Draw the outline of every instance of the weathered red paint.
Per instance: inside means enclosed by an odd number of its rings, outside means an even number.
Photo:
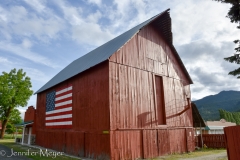
[[[223,134],[202,134],[202,136],[200,135],[198,136],[198,140],[196,140],[200,143],[198,143],[199,147],[202,147],[201,142],[201,137],[204,145],[205,144],[207,147],[212,148],[226,148],[225,135]]]
[[[122,159],[151,158],[167,154],[185,152],[194,150],[194,136],[192,120],[192,113],[190,103],[191,94],[190,89],[190,81],[184,71],[174,54],[173,50],[166,41],[158,30],[152,26],[148,25],[135,35],[124,45],[106,61],[56,86],[38,94],[37,101],[37,111],[38,117],[36,122],[38,130],[36,140],[36,144],[49,148],[51,148],[71,154],[92,158],[121,160]],[[73,127],[70,129],[47,129],[45,126],[45,109],[46,93],[60,87],[71,83],[73,87]],[[162,105],[165,109],[159,110],[157,105]],[[163,113],[164,118],[159,120],[160,113]],[[162,93],[158,94],[159,87],[163,89]],[[161,81],[155,78],[157,76],[161,77]],[[157,81],[161,82],[163,85],[159,86]],[[46,139],[44,135],[48,135]],[[158,97],[161,94],[162,98]]]
[[[36,122],[38,130],[36,138],[36,144],[42,146],[75,155],[85,157],[95,158],[100,157],[105,157],[110,155],[110,134],[104,134],[103,131],[110,131],[109,118],[109,104],[108,91],[109,93],[108,84],[108,62],[104,62],[89,70],[68,80],[65,82],[45,91],[38,94],[37,101],[37,118]],[[57,88],[60,88],[67,84],[72,84],[73,88],[73,104],[73,121],[72,128],[64,129],[50,129],[45,126],[46,94],[47,93]]]
[[[33,106],[29,106],[25,113],[24,120],[24,122],[27,122],[34,121],[35,116],[36,112],[35,108]]]
[[[33,122],[35,123],[26,126],[27,128],[32,127],[32,129],[31,134],[35,135],[36,133],[36,126],[35,122],[36,114],[36,110],[33,106],[29,106],[25,113],[24,118],[24,122]],[[28,132],[29,130],[27,129]],[[27,132],[25,133],[28,134]],[[26,138],[25,140],[27,140]]]
[[[240,151],[239,153],[240,145],[240,126],[233,126],[229,127],[225,127],[224,130],[225,138],[226,142],[226,146],[227,150],[228,160],[236,160],[240,159]]]
[[[110,57],[109,67],[110,85],[110,126],[111,130],[121,130],[121,132],[132,132],[141,131],[138,133],[142,133],[142,150],[138,153],[143,156],[140,158],[149,158],[172,153],[177,153],[191,151],[195,149],[194,143],[195,143],[192,120],[192,113],[190,103],[191,94],[188,79],[182,70],[172,51],[162,36],[150,25],[143,29],[137,34],[119,50]],[[166,121],[165,125],[159,125],[159,123],[165,124],[163,119],[159,120],[158,118],[161,111],[158,110],[159,100],[162,101],[157,92],[160,86],[157,84],[161,82],[155,78],[157,76],[162,77],[164,94],[164,100]],[[114,160],[115,159],[125,158],[114,153],[117,151],[111,145],[111,152]],[[122,153],[127,149],[121,148]],[[131,149],[135,150],[136,146]]]

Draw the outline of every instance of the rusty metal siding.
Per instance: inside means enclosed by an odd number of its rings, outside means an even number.
[[[228,160],[236,160],[240,159],[240,151],[239,153],[240,145],[240,126],[233,126],[229,127],[225,127],[224,130],[225,137],[226,143],[227,152],[228,156]]]
[[[60,151],[63,151],[72,154],[82,156],[84,150],[84,156],[90,156],[94,155],[95,157],[104,155],[105,157],[110,155],[110,141],[109,143],[110,135],[102,135],[104,131],[110,131],[110,124],[109,120],[110,115],[109,110],[109,80],[108,61],[100,64],[56,86],[38,94],[37,97],[37,116],[36,123],[37,129],[36,144],[42,146]],[[72,129],[49,129],[45,128],[46,95],[46,93],[61,87],[70,84],[73,86],[73,107],[72,105],[73,114]]]

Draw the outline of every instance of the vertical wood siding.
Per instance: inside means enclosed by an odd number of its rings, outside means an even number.
[[[86,72],[84,72],[52,88],[38,94],[37,99],[37,117],[36,123],[38,130],[36,140],[36,144],[42,146],[60,151],[62,151],[79,156],[98,157],[104,156],[105,157],[110,156],[110,141],[109,143],[110,135],[108,134],[103,134],[103,131],[109,131],[110,127],[109,116],[110,118],[109,107],[109,89],[108,62],[104,62],[90,69]],[[73,112],[73,120],[71,129],[49,129],[45,128],[46,95],[49,92],[61,87],[70,84],[73,86],[72,104]]]
[[[121,131],[122,135],[132,132],[137,132],[142,133],[142,151],[138,155],[142,155],[142,158],[149,158],[167,154],[185,152],[194,150],[194,143],[192,119],[190,101],[191,95],[189,82],[174,54],[160,33],[159,33],[150,25],[142,29],[139,33],[138,33],[113,55],[109,59],[109,70],[110,124],[111,131],[116,131],[116,132],[111,132],[111,137],[115,138],[119,136],[113,135]],[[165,126],[158,126],[157,100],[159,99],[156,94],[156,84],[155,76],[162,76],[164,93],[165,106],[166,124]],[[123,157],[123,153],[127,153],[127,148],[118,146],[117,151],[111,142],[111,151],[113,159],[119,159],[124,158],[128,159],[128,157]],[[122,141],[122,146],[127,145],[126,142]]]
[[[29,106],[25,113],[24,118],[24,122],[28,122],[32,121],[35,122],[31,125],[30,126],[28,125],[29,127],[33,127],[32,128],[31,134],[36,134],[36,124],[35,117],[36,119],[35,115],[36,117],[36,111],[34,107],[33,106]]]
[[[29,106],[25,113],[24,118],[24,122],[27,122],[34,121],[35,115],[36,110],[35,110],[33,106]]]
[[[110,136],[111,150],[111,160],[116,160],[131,159],[135,159],[143,157],[142,138],[142,131],[131,131],[125,130],[127,131],[112,131],[110,132],[111,138]]]
[[[225,127],[224,130],[225,138],[226,142],[226,146],[227,150],[228,160],[236,160],[240,159],[240,154],[239,150],[240,146],[240,126],[233,126],[229,127]]]
[[[36,139],[37,144],[45,147],[67,152],[75,155],[98,159],[115,159],[113,160],[144,158],[150,158],[171,153],[178,153],[194,150],[194,142],[192,124],[192,118],[190,102],[191,95],[189,81],[173,52],[166,42],[161,34],[149,24],[138,33],[114,54],[109,58],[109,62],[105,62],[94,67],[48,90],[38,94],[37,101],[37,110],[38,118],[36,122],[38,129],[38,135]],[[55,89],[70,84],[73,86],[73,126],[70,130],[62,129],[45,129],[45,113],[46,93]],[[157,97],[156,90],[157,89],[155,76],[161,76],[163,81],[164,98],[166,121],[166,125],[158,125],[158,119],[157,106],[159,98]]]

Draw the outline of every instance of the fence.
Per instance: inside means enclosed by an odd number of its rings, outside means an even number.
[[[233,126],[229,127],[225,127],[224,130],[226,141],[226,145],[228,157],[228,160],[239,160],[240,158],[240,126]]]
[[[203,146],[204,144],[209,148],[226,148],[226,145],[225,138],[224,134],[203,134],[202,136],[203,142]],[[202,147],[201,139],[201,135],[198,135],[196,139],[196,146],[201,147]]]

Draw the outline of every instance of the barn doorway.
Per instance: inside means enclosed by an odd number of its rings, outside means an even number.
[[[163,80],[162,76],[159,76],[155,75],[155,79],[156,93],[156,109],[158,120],[158,125],[166,125],[166,119],[165,108],[164,93]]]

